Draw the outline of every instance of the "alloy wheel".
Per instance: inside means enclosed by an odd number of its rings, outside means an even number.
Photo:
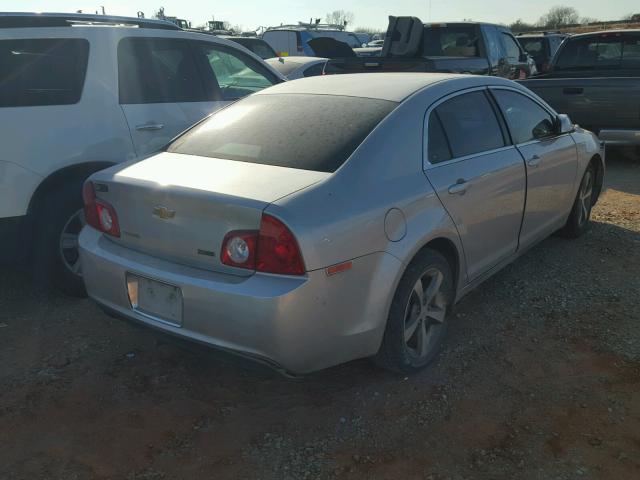
[[[73,214],[67,221],[63,227],[59,242],[59,253],[66,268],[76,275],[81,276],[79,252],[79,234],[85,224],[84,210],[80,209]]]
[[[405,311],[404,324],[404,336],[405,346],[410,356],[418,360],[426,359],[437,344],[439,330],[442,329],[446,314],[446,298],[441,290],[444,274],[438,269],[433,267],[426,270],[417,280],[410,295]]]
[[[589,218],[592,205],[593,177],[591,170],[587,170],[580,187],[579,200],[578,226],[582,226]]]

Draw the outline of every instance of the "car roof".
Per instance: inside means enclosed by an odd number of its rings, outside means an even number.
[[[361,73],[359,74],[329,75],[310,77],[290,82],[282,83],[256,93],[256,95],[269,94],[300,94],[323,95],[346,96],[368,98],[400,102],[415,93],[437,83],[448,82],[459,82],[462,88],[487,85],[514,85],[514,82],[495,77],[439,73]]]

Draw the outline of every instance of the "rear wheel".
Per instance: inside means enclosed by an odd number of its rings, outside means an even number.
[[[77,296],[85,296],[86,292],[81,274],[78,244],[79,235],[84,223],[84,214],[82,209],[81,188],[81,183],[65,186],[46,197],[40,209],[37,219],[34,265],[36,272],[36,276],[41,282],[59,289],[70,295]]]
[[[596,174],[593,164],[591,164],[586,170],[584,174],[574,202],[572,210],[565,226],[562,231],[563,235],[569,238],[576,238],[581,236],[588,228],[593,202],[593,196]]]
[[[402,278],[393,299],[381,348],[374,360],[378,364],[384,368],[401,373],[410,373],[415,372],[427,366],[438,352],[445,335],[447,323],[447,314],[454,297],[453,276],[447,260],[438,252],[431,250],[424,250],[411,263]]]

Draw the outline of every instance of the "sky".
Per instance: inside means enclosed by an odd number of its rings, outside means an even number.
[[[92,13],[104,6],[107,14],[133,16],[142,10],[148,18],[160,7],[165,7],[165,14],[189,20],[194,25],[203,24],[214,16],[216,20],[228,21],[233,25],[241,25],[244,30],[253,30],[260,26],[274,26],[283,23],[294,23],[320,17],[324,18],[327,12],[341,9],[353,12],[355,16],[353,27],[369,27],[386,29],[388,15],[414,15],[425,21],[450,21],[466,19],[508,24],[520,19],[529,22],[534,22],[554,5],[574,6],[582,17],[592,17],[601,20],[617,20],[630,13],[640,13],[640,3],[636,0],[422,0],[306,0],[271,0],[267,1],[247,0],[100,0],[94,2],[90,0],[0,0],[0,11],[74,12],[81,9],[85,13]]]

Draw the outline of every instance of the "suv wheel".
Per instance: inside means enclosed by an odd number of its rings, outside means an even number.
[[[78,247],[78,240],[79,234],[84,224],[84,216],[82,208],[81,189],[81,183],[64,186],[45,199],[36,221],[36,246],[34,260],[34,264],[36,271],[36,277],[44,283],[55,287],[70,295],[82,297],[86,295],[84,284],[81,274]]]

